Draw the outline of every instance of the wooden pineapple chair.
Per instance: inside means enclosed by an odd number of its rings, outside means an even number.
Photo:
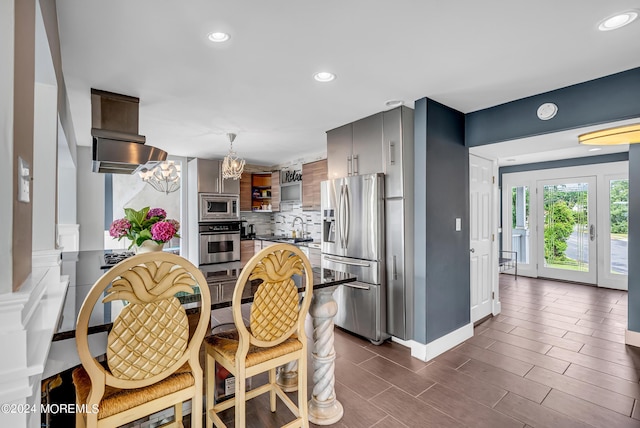
[[[276,412],[276,395],[280,398],[297,418],[286,427],[308,427],[307,392],[307,339],[304,329],[304,324],[312,296],[313,278],[310,262],[298,247],[287,244],[275,244],[264,249],[252,257],[243,269],[237,281],[232,300],[233,316],[236,330],[213,335],[205,338],[207,391],[206,395],[207,425],[213,424],[218,427],[226,427],[218,413],[235,405],[235,427],[246,427],[245,401],[267,392],[270,392],[270,411]],[[298,406],[276,384],[276,368],[292,361],[298,361]],[[235,377],[235,397],[214,405],[215,375],[215,365],[216,361]],[[251,306],[249,328],[244,325],[241,310],[241,302],[243,291],[247,281],[262,280],[254,295],[254,300]],[[247,378],[266,371],[270,374],[268,383],[249,391],[245,391]],[[301,302],[299,296],[299,291],[293,279],[295,275],[304,280],[305,292]]]
[[[76,413],[76,427],[116,427],[174,406],[175,422],[168,426],[182,427],[182,403],[188,400],[192,401],[191,426],[200,428],[202,424],[203,377],[199,357],[199,351],[209,322],[211,302],[208,285],[202,273],[186,259],[170,253],[152,252],[131,257],[119,263],[103,275],[90,290],[79,313],[76,331],[77,347],[82,366],[74,371],[72,375],[76,391],[77,404],[86,405],[89,413]],[[108,336],[106,355],[107,368],[100,364],[90,353],[87,334],[89,320],[94,306],[106,290],[104,301],[124,300],[128,302],[117,317]],[[190,338],[188,318],[182,305],[174,295],[178,292],[193,294],[197,285],[202,301],[197,325]],[[91,412],[95,405],[99,412]]]

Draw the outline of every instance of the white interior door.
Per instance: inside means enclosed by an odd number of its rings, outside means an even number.
[[[597,284],[596,176],[587,176],[537,181],[538,217],[538,275],[544,277],[593,284]]]
[[[476,322],[492,313],[492,301],[493,281],[495,265],[492,248],[495,237],[492,224],[493,185],[494,187],[493,162],[476,156],[470,155],[470,277],[471,321]]]

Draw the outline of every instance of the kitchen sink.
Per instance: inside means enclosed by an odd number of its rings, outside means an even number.
[[[313,242],[313,238],[281,238],[277,239],[278,242],[291,243]]]

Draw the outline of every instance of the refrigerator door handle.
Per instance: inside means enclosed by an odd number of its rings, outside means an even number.
[[[352,175],[352,156],[350,155],[348,156],[347,157],[347,174],[348,176]]]
[[[354,175],[358,175],[359,158],[358,155],[353,155],[353,164],[354,164],[352,168],[353,172]]]
[[[366,285],[362,285],[354,283],[344,283],[343,285],[347,287],[364,290],[369,290],[370,288],[370,287]]]
[[[325,260],[341,264],[354,266],[365,267],[369,267],[372,265],[368,262],[362,261],[348,261],[343,259],[331,257],[332,256],[325,256]]]
[[[344,223],[343,219],[344,217],[344,186],[342,183],[340,189],[340,194],[338,206],[338,214],[337,218],[338,224],[338,232],[340,236],[340,247],[343,248],[345,247],[344,242],[344,229],[343,231]]]
[[[345,223],[344,230],[345,230],[344,237],[344,248],[348,248],[350,227],[350,207],[351,203],[350,198],[350,193],[348,185],[345,185],[345,216],[344,225]]]

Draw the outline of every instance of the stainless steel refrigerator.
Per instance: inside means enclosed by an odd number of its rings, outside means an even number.
[[[380,343],[389,337],[386,331],[385,246],[384,189],[384,174],[368,174],[325,181],[321,183],[322,230],[322,267],[355,275],[358,280],[341,286],[335,291],[334,296],[338,304],[338,312],[334,319],[336,325],[367,338],[374,343]]]

